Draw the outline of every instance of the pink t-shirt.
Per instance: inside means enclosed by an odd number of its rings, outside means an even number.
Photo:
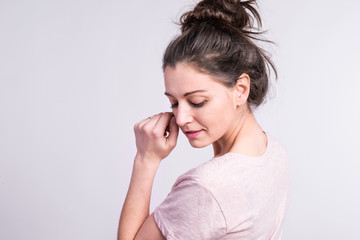
[[[163,235],[169,240],[194,239],[198,240],[205,239],[231,239],[262,240],[281,240],[282,226],[285,214],[289,204],[290,194],[289,166],[286,152],[279,142],[267,134],[268,142],[266,151],[261,157],[251,157],[236,153],[227,153],[222,156],[214,158],[180,176],[176,181],[167,197],[154,211],[154,218]]]

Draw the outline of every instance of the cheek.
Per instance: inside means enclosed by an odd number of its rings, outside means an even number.
[[[215,105],[215,104],[208,108],[206,112],[205,111],[199,112],[199,118],[201,115],[201,123],[205,125],[211,133],[216,134],[220,134],[226,131],[230,126],[233,120],[235,112],[231,103],[225,102],[227,103],[220,103]]]

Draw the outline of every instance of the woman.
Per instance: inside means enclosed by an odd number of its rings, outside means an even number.
[[[271,68],[276,73],[274,65],[261,48],[256,46],[252,40],[257,39],[258,30],[254,26],[255,19],[261,27],[260,17],[254,6],[255,0],[242,2],[238,0],[202,0],[193,10],[186,13],[181,17],[182,33],[171,42],[165,51],[163,62],[166,95],[171,103],[173,112],[159,113],[136,124],[134,128],[137,149],[130,186],[123,208],[119,225],[119,239],[277,239],[281,239],[283,218],[289,202],[289,186],[288,165],[286,153],[281,144],[260,128],[249,106],[257,107],[263,102],[269,86],[268,73]],[[175,148],[179,129],[188,137],[191,146],[198,148],[213,144],[214,158],[179,177],[164,202],[149,216],[149,207],[152,184],[159,163]]]

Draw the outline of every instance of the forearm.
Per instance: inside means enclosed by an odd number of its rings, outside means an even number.
[[[134,239],[137,233],[144,222],[149,215],[149,209],[150,203],[151,193],[153,182],[158,166],[158,164],[153,162],[159,162],[161,161],[152,161],[152,164],[149,164],[150,161],[146,161],[147,159],[137,154],[135,158],[131,180],[129,188],[123,207],[119,223],[118,240],[130,240]]]

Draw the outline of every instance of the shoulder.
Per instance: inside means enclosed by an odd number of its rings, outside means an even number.
[[[280,143],[277,139],[272,136],[268,134],[267,134],[269,141],[271,144],[271,151],[276,154],[287,155],[287,152],[283,144]]]
[[[234,183],[234,180],[238,181],[245,178],[247,179],[249,174],[253,175],[255,170],[257,172],[261,169],[261,171],[267,171],[283,168],[288,168],[288,155],[284,146],[275,138],[268,134],[268,144],[266,152],[262,156],[256,157],[251,157],[235,153],[228,153],[218,157],[214,157],[197,167],[192,169],[178,177],[174,185],[174,187],[183,182],[194,182],[211,190],[218,184]]]
[[[269,159],[273,166],[276,170],[277,172],[281,172],[286,175],[289,175],[289,160],[288,153],[284,145],[280,143],[277,139],[269,135],[268,134],[269,140],[270,144],[271,142],[270,150],[271,154],[269,154]]]
[[[212,192],[196,174],[187,173],[178,178],[171,191],[166,198],[154,211],[154,217],[157,224],[163,235],[168,239],[219,239],[227,232],[227,228],[225,219],[222,210]]]
[[[231,167],[230,158],[232,156],[226,155],[219,157],[215,157],[196,167],[192,169],[178,177],[173,187],[175,187],[185,182],[187,183],[191,182],[198,185],[210,190],[212,185],[218,182],[220,176],[222,179],[224,175]]]

